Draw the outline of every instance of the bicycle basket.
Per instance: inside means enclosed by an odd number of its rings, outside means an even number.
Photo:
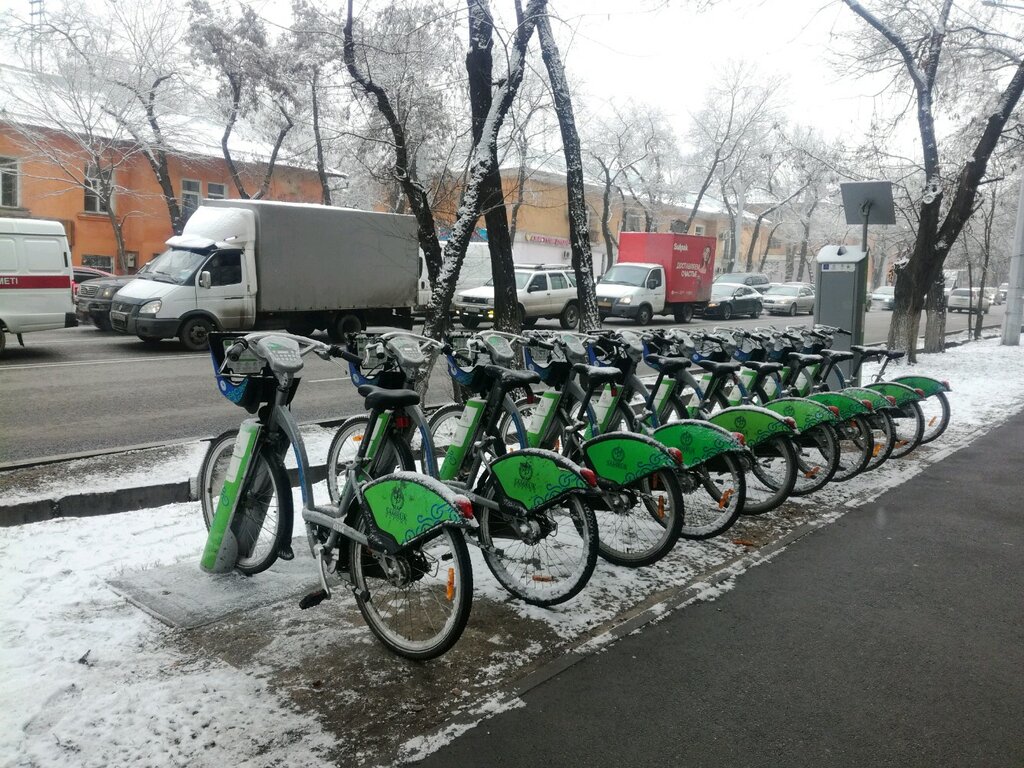
[[[209,332],[211,356],[219,390],[225,398],[253,414],[257,412],[262,404],[274,402],[278,381],[268,367],[262,363],[251,351],[244,352],[237,361],[230,361],[221,373],[221,367],[224,363],[227,350],[239,339],[244,338],[245,334],[222,332]],[[290,403],[297,389],[299,378],[292,380],[285,404]]]

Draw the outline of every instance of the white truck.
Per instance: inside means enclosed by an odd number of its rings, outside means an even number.
[[[114,330],[135,335],[147,342],[176,336],[188,350],[206,349],[209,331],[284,329],[303,336],[324,329],[334,341],[373,324],[410,327],[412,307],[416,304],[419,260],[414,217],[317,205],[245,200],[208,200],[191,215],[182,234],[167,240],[168,250],[155,259],[145,275],[125,285],[114,297],[109,317]]]
[[[16,218],[0,218],[0,357],[5,350],[7,333],[14,334],[22,345],[22,333],[77,326],[72,289],[72,273],[71,253],[63,226],[56,221]]]

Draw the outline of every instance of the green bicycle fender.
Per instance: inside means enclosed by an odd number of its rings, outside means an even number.
[[[206,572],[216,574],[229,572],[234,569],[238,556],[238,545],[236,537],[230,528],[237,505],[242,485],[248,473],[254,454],[253,448],[262,427],[256,419],[249,419],[241,424],[220,494],[217,508],[212,521],[200,563],[201,569]]]
[[[754,406],[739,406],[725,409],[710,416],[709,421],[730,431],[742,433],[748,447],[754,447],[780,434],[793,434],[794,428],[785,421],[786,417],[781,416],[765,408]]]
[[[834,413],[825,405],[805,398],[787,397],[772,401],[766,404],[765,407],[781,416],[794,419],[798,431],[802,432],[824,423],[834,423],[837,419]]]
[[[897,407],[902,407],[910,403],[917,402],[924,398],[910,387],[905,385],[891,382],[879,382],[877,383],[868,384],[866,388],[880,393],[884,396],[890,396],[895,398]]]
[[[925,397],[929,397],[938,393],[951,391],[951,388],[947,382],[924,376],[916,375],[906,375],[890,380],[894,383],[898,383],[916,389],[922,390]]]
[[[611,432],[588,441],[582,447],[584,463],[602,479],[623,486],[663,468],[676,469],[677,465],[665,445],[652,438],[634,433],[622,432]]]
[[[689,469],[699,465],[723,453],[744,451],[743,446],[733,433],[725,428],[703,420],[686,419],[670,423],[656,430],[653,435],[654,439],[667,446],[679,449],[682,453],[684,468]]]
[[[873,411],[883,410],[896,407],[880,393],[871,389],[855,387],[849,387],[842,390],[842,393],[859,400],[869,402]]]
[[[445,523],[464,524],[464,520],[456,506],[456,494],[442,483],[428,476],[406,471],[401,471],[387,475],[368,484],[362,488],[363,501],[380,531],[390,536],[401,546]]]
[[[550,505],[561,497],[579,490],[589,490],[590,486],[580,473],[580,467],[568,459],[549,451],[541,449],[524,449],[511,452],[491,463],[489,467],[497,485],[499,494],[531,511]]]
[[[859,398],[836,392],[823,392],[810,394],[807,399],[829,406],[836,407],[839,411],[839,419],[845,421],[850,419],[857,415],[868,413],[868,409]]]

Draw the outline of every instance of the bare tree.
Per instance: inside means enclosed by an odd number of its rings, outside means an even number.
[[[992,25],[992,11],[954,8],[953,0],[924,0],[912,6],[898,5],[872,10],[857,0],[843,1],[873,31],[871,36],[862,40],[854,59],[866,70],[894,73],[889,87],[902,90],[909,86],[913,94],[924,182],[918,205],[918,223],[913,250],[896,283],[895,307],[888,343],[907,348],[909,361],[914,361],[921,309],[927,307],[933,312],[942,299],[936,289],[944,261],[975,208],[978,186],[986,176],[988,163],[1024,90],[1024,43],[1019,35],[1010,35]],[[959,100],[970,99],[972,94],[984,94],[988,100],[960,129],[973,137],[973,148],[954,164],[954,173],[943,170],[936,124],[937,114],[944,105],[949,116],[960,109]]]

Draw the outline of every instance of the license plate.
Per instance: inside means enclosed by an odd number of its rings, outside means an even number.
[[[598,301],[598,306],[601,308],[611,308],[612,304],[613,303],[609,300]]]
[[[109,314],[111,321],[119,322],[122,323],[126,321],[127,317],[127,313],[115,311],[111,311]]]

